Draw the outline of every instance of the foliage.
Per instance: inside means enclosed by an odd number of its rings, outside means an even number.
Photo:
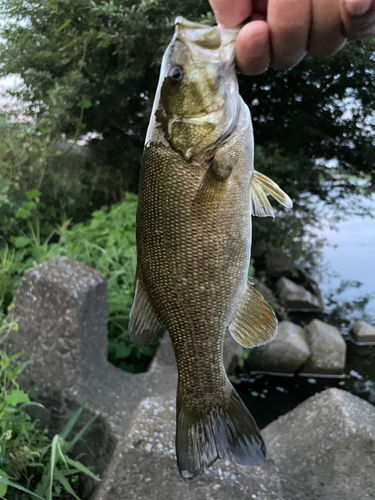
[[[55,231],[52,231],[46,238],[42,238],[40,228],[40,214],[38,210],[40,192],[37,190],[31,190],[26,192],[26,199],[16,211],[12,225],[12,230],[16,235],[9,237],[9,245],[7,242],[0,250],[0,315],[5,313],[11,302],[24,272],[28,268],[40,263],[53,257],[49,242]]]
[[[13,94],[29,107],[22,113],[37,119],[38,128],[42,134],[54,138],[63,133],[65,137],[75,139],[88,132],[94,132],[101,140],[93,140],[93,146],[109,172],[107,177],[114,177],[110,190],[117,191],[111,201],[120,201],[120,194],[130,190],[136,190],[138,178],[139,155],[157,81],[160,58],[170,36],[173,20],[178,14],[196,18],[209,11],[208,3],[194,0],[177,1],[145,0],[136,3],[132,0],[81,0],[52,0],[46,1],[0,0],[0,12],[7,21],[0,30],[0,39],[5,40],[0,46],[0,75],[19,74],[26,84]]]
[[[60,232],[60,240],[54,251],[80,261],[99,270],[107,277],[108,293],[108,300],[109,360],[114,364],[128,371],[135,372],[144,371],[155,353],[158,344],[141,348],[130,342],[127,327],[134,291],[134,283],[136,266],[135,221],[137,202],[137,196],[127,193],[124,203],[112,206],[110,210],[103,208],[93,213],[90,221],[86,224],[76,224],[70,229],[62,228]]]
[[[13,94],[18,103],[12,117],[0,115],[0,276],[0,310],[5,314],[24,269],[55,255],[67,255],[100,269],[108,279],[109,305],[109,357],[113,363],[134,371],[146,366],[155,348],[139,348],[130,344],[127,329],[135,268],[134,231],[135,199],[129,198],[122,204],[92,212],[100,207],[123,201],[127,191],[136,192],[143,141],[156,88],[161,57],[173,30],[172,24],[176,14],[207,23],[214,23],[207,0],[140,0],[47,0],[0,0],[0,13],[7,21],[0,25],[0,76],[18,74],[23,82]],[[375,173],[373,164],[374,126],[375,43],[373,37],[350,43],[334,57],[321,60],[307,58],[290,72],[269,71],[258,77],[239,77],[241,93],[252,111],[256,148],[255,167],[278,183],[294,200],[294,213],[278,209],[276,219],[253,218],[253,256],[258,270],[267,252],[281,251],[303,265],[315,265],[322,242],[314,236],[314,229],[322,223],[319,201],[335,206],[339,217],[350,211],[358,211],[358,205],[346,203],[347,193],[364,192],[375,185]]]
[[[267,157],[271,158],[276,154],[283,160],[277,169],[272,168],[272,174],[281,186],[290,190],[292,198],[297,200],[300,193],[308,192],[332,203],[345,194],[358,188],[347,176],[369,176],[374,187],[375,173],[373,166],[374,124],[372,117],[375,106],[374,86],[375,82],[375,38],[371,38],[349,43],[335,56],[325,59],[307,58],[291,71],[281,72],[270,70],[255,79],[240,78],[242,94],[251,107],[253,118],[256,144],[263,147]],[[336,192],[332,196],[333,186]]]
[[[98,481],[96,476],[80,462],[71,459],[68,454],[92,423],[96,415],[69,441],[67,439],[83,409],[83,405],[70,419],[59,436],[55,435],[50,441],[46,430],[40,428],[37,421],[32,421],[26,410],[28,406],[37,404],[30,401],[29,395],[20,388],[17,378],[30,362],[14,363],[23,353],[16,354],[10,357],[0,350],[0,498],[6,498],[10,500],[17,500],[21,498],[40,498],[44,500],[51,500],[64,494],[68,494],[78,499],[76,491],[78,483],[78,474],[83,473]],[[0,327],[0,334],[7,335],[11,329],[15,329],[15,322]]]
[[[130,342],[127,327],[133,298],[136,263],[135,224],[137,197],[129,193],[122,204],[114,205],[109,209],[104,207],[93,213],[91,219],[86,223],[75,224],[69,228],[70,221],[66,221],[43,239],[40,232],[41,217],[39,210],[39,193],[36,189],[26,192],[29,201],[23,203],[16,213],[16,217],[27,220],[27,226],[24,231],[15,225],[15,236],[10,240],[10,244],[0,251],[0,310],[5,314],[23,274],[26,269],[58,255],[64,255],[97,269],[106,276],[108,289],[108,356],[112,363],[127,371],[134,372],[145,371],[159,344],[145,347],[136,346]]]
[[[146,0],[136,3],[131,0],[68,1],[50,0],[46,3],[35,0],[26,3],[21,0],[1,0],[0,11],[10,21],[2,26],[0,36],[4,41],[0,48],[2,64],[0,75],[20,74],[25,84],[14,94],[29,106],[29,115],[38,117],[38,129],[45,134],[65,133],[67,137],[76,138],[87,132],[99,133],[101,140],[93,141],[107,165],[120,170],[123,191],[136,188],[138,164],[134,160],[141,148],[156,87],[160,60],[171,34],[175,15],[186,15],[189,19],[213,22],[206,0],[187,0],[182,3],[175,0]],[[375,81],[374,38],[350,43],[334,57],[321,60],[307,58],[292,71],[282,72],[270,70],[257,78],[240,77],[241,93],[252,109],[256,143],[262,147],[267,157],[278,156],[283,169],[270,167],[269,171],[283,187],[294,185],[292,197],[297,200],[299,193],[308,191],[331,201],[330,192],[333,183],[344,191],[355,187],[346,179],[334,177],[326,162],[334,161],[335,174],[367,174],[374,181],[372,154],[373,140],[373,122],[370,118],[374,110],[375,98],[372,91]]]
[[[0,11],[8,20],[0,30],[1,75],[19,74],[25,83],[14,94],[24,105],[23,114],[34,121],[38,139],[44,141],[50,150],[61,139],[77,139],[91,132],[87,148],[89,160],[84,168],[70,169],[68,160],[61,169],[47,168],[53,179],[66,178],[66,184],[62,191],[56,188],[54,201],[44,201],[50,182],[41,187],[42,201],[47,207],[60,208],[77,222],[80,214],[103,204],[122,201],[125,191],[136,191],[142,145],[156,87],[161,56],[171,35],[175,15],[184,15],[193,20],[214,23],[207,0],[187,0],[182,3],[175,0],[146,0],[136,3],[131,0],[38,1],[0,0]],[[294,254],[303,255],[305,248],[303,228],[318,220],[316,201],[320,199],[338,207],[340,215],[359,207],[344,204],[347,192],[364,192],[369,181],[374,187],[373,150],[375,97],[372,91],[375,84],[374,38],[349,43],[334,57],[321,60],[307,58],[290,72],[270,71],[253,78],[240,76],[241,93],[252,111],[257,148],[256,168],[276,181],[293,199],[298,214],[296,219],[287,216],[279,223],[254,220],[254,241],[262,241],[258,251],[264,252],[277,246],[285,250],[293,242]],[[352,181],[359,177],[367,180],[365,184]],[[56,207],[56,200],[65,200],[60,207]],[[86,173],[92,173],[92,185]],[[69,209],[69,192],[73,198]],[[275,233],[278,241],[270,241]],[[68,182],[72,174],[74,182]],[[25,190],[39,185],[27,186]]]
[[[43,221],[41,229],[43,235],[47,236],[51,229],[65,217],[80,221],[87,219],[93,210],[103,205],[108,197],[109,188],[106,168],[100,168],[100,160],[94,158],[87,147],[71,143],[63,143],[52,139],[51,135],[39,134],[37,125],[30,123],[19,123],[15,112],[11,115],[0,114],[0,237],[8,241],[14,232],[17,211],[23,203],[30,201],[25,196],[25,192],[37,189],[40,197],[38,211]]]

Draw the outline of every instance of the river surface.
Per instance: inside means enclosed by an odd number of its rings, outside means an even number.
[[[325,237],[330,245],[323,248],[323,259],[328,272],[320,274],[318,281],[326,301],[331,294],[338,303],[351,302],[356,306],[360,301],[365,302],[363,312],[369,321],[375,321],[375,192],[372,197],[363,201],[363,205],[370,210],[374,218],[369,215],[364,217],[354,216],[348,218],[339,223],[336,232],[327,228],[321,232],[321,236]],[[345,281],[349,285],[341,293],[340,286]],[[361,312],[355,309],[354,316],[361,317]]]
[[[363,319],[375,325],[375,218],[369,217],[351,216],[339,223],[336,232],[326,227],[319,235],[325,237],[329,245],[323,248],[323,258],[322,267],[315,277],[321,289],[326,306],[326,313],[323,319],[339,328],[347,343],[347,354],[345,374],[342,378],[319,377],[303,377],[296,375],[291,377],[252,373],[240,373],[233,383],[261,428],[294,408],[309,397],[330,387],[336,387],[352,393],[375,405],[375,346],[368,348],[357,348],[350,341],[347,334],[350,324],[356,319]],[[375,216],[375,193],[372,198],[363,202]]]

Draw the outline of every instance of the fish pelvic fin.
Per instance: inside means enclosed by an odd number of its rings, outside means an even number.
[[[154,343],[165,330],[165,328],[158,319],[146,289],[139,269],[137,268],[135,288],[135,293],[132,308],[130,313],[128,329],[130,338],[133,343],[144,346]]]
[[[265,344],[273,340],[277,334],[277,320],[274,312],[270,305],[266,302],[262,296],[251,284],[249,279],[244,293],[235,313],[234,317],[228,328],[233,338],[243,347],[250,348]]]
[[[190,481],[201,474],[217,460],[226,457],[242,466],[256,466],[262,464],[266,458],[266,448],[257,424],[228,380],[229,397],[220,404],[204,412],[191,410],[187,410],[183,403],[177,397],[177,421],[176,444],[177,462],[180,475],[186,481]]]
[[[269,216],[274,217],[274,212],[266,194],[269,194],[282,205],[288,208],[292,208],[293,204],[289,196],[273,181],[264,175],[256,171],[254,171],[252,176],[250,189],[251,207],[251,213],[256,216],[265,217]]]

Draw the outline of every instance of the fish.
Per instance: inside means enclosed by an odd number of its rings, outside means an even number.
[[[235,43],[238,30],[200,24],[178,17],[175,22],[175,31],[162,59],[159,80],[146,137],[141,167],[136,227],[137,261],[134,299],[129,320],[130,339],[139,346],[154,343],[166,329],[171,337],[178,370],[178,383],[176,399],[176,454],[179,473],[186,482],[201,474],[217,460],[226,457],[244,466],[258,466],[266,459],[266,448],[257,424],[228,379],[223,362],[224,337],[229,332],[240,345],[249,349],[274,340],[277,332],[277,320],[272,309],[255,289],[248,277],[251,243],[251,216],[274,216],[267,194],[287,207],[293,206],[290,198],[269,178],[255,170],[253,165],[254,147],[253,131],[249,108],[240,97],[235,62]]]

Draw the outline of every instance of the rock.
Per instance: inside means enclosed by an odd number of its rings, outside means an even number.
[[[276,281],[279,277],[283,276],[293,281],[307,290],[318,299],[319,308],[323,311],[324,307],[321,293],[317,283],[309,274],[306,270],[294,263],[292,259],[283,254],[270,252],[266,257],[266,268],[267,276],[273,280],[271,281]]]
[[[375,327],[361,320],[356,320],[350,329],[349,334],[352,340],[356,343],[365,345],[367,344],[371,344],[375,343]]]
[[[275,340],[263,346],[258,347],[252,350],[248,359],[247,364],[250,369],[270,372],[287,373],[293,373],[301,367],[310,356],[310,352],[309,347],[304,337],[304,332],[302,328],[288,321],[281,321],[278,326],[278,332]]]
[[[29,269],[25,272],[15,297],[14,317],[18,320],[19,330],[8,337],[5,349],[12,353],[26,351],[28,359],[32,359],[32,363],[22,374],[23,385],[29,388],[36,385],[40,391],[46,391],[51,394],[64,392],[68,388],[75,385],[79,379],[92,378],[95,371],[103,369],[106,364],[107,337],[107,324],[106,281],[104,276],[96,270],[65,257],[59,257]]]
[[[310,398],[293,410],[270,424],[263,431],[269,454],[279,469],[285,500],[369,500],[375,498],[375,408],[370,404],[357,397],[339,389],[329,389]]]
[[[119,445],[109,466],[107,475],[101,484],[93,500],[124,500],[128,499],[147,500],[163,500],[171,498],[180,498],[186,500],[228,500],[232,499],[283,500],[276,468],[270,460],[260,467],[239,467],[227,460],[218,462],[208,471],[194,481],[187,483],[181,479],[178,472],[175,454],[175,396],[155,398],[148,398],[143,400],[134,414],[129,430]]]
[[[262,295],[264,299],[268,302],[276,301],[276,299],[273,294],[271,290],[264,282],[260,281],[258,281],[254,286],[255,289]]]
[[[18,320],[19,330],[10,334],[3,348],[7,353],[26,352],[22,359],[33,361],[20,376],[23,388],[37,387],[37,400],[49,408],[58,407],[60,412],[71,412],[91,395],[86,405],[88,412],[99,412],[115,443],[122,438],[141,399],[153,395],[159,395],[176,389],[177,375],[173,356],[165,356],[152,366],[148,372],[135,375],[116,368],[107,361],[107,298],[105,278],[99,271],[62,256],[26,270],[15,298],[15,307],[11,314]]]
[[[301,311],[321,311],[322,308],[317,297],[303,287],[284,277],[281,277],[276,284],[276,288],[279,298],[286,310]]]
[[[346,352],[346,344],[339,332],[338,329],[319,320],[315,319],[306,327],[307,340],[310,348],[311,355],[301,369],[299,373],[314,374],[342,374],[345,368]]]
[[[272,277],[285,276],[285,275],[290,276],[294,274],[298,273],[298,268],[291,258],[281,253],[275,253],[269,252],[266,256],[266,271],[267,275]]]

